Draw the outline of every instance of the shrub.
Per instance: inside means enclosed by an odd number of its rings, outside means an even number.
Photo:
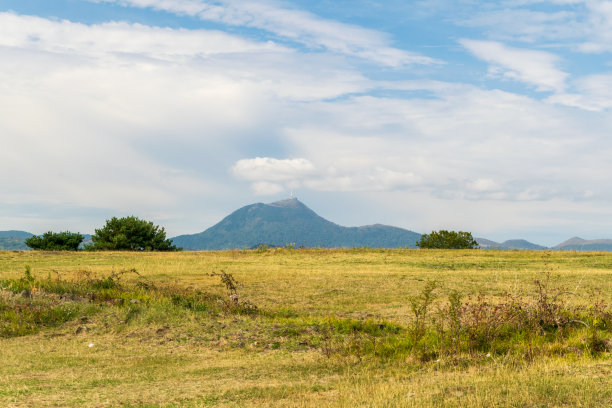
[[[171,240],[166,239],[166,234],[163,227],[156,226],[151,222],[140,219],[134,216],[119,218],[114,217],[106,221],[106,225],[102,228],[95,230],[95,234],[92,237],[93,244],[86,248],[90,250],[119,250],[142,251],[177,251],[181,249],[173,245]]]
[[[473,238],[471,233],[460,231],[459,232],[453,231],[439,230],[441,231],[432,231],[431,234],[423,234],[420,239],[416,244],[420,248],[443,249],[470,249],[477,248],[478,244]]]
[[[57,233],[49,231],[40,236],[32,236],[25,241],[25,244],[29,247],[36,250],[65,250],[76,251],[84,238],[80,233],[63,232]]]

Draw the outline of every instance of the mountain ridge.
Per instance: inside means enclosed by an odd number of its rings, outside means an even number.
[[[515,249],[526,250],[539,250],[548,249],[547,247],[532,243],[524,239],[513,239],[507,240],[501,243],[486,239],[477,237],[475,239],[478,243],[481,248],[486,249],[502,249],[511,250]]]
[[[259,203],[247,205],[235,211],[210,228],[200,233],[179,236],[172,238],[174,244],[188,250],[214,250],[240,248],[249,248],[262,244],[278,246],[293,244],[297,246],[331,248],[354,247],[415,247],[421,234],[401,228],[377,224],[355,227],[343,227],[320,216],[296,198],[291,198],[267,204]]]
[[[6,231],[0,231],[0,250],[30,250],[25,244],[25,240],[30,237],[34,235],[34,234],[25,231],[15,230],[10,230]]]
[[[612,251],[612,239],[601,239],[587,240],[577,237],[573,237],[551,248],[557,250],[565,250],[588,251]]]
[[[355,227],[344,227],[322,217],[296,198],[290,198],[266,204],[257,203],[244,206],[223,218],[220,222],[200,233],[180,235],[172,238],[174,244],[187,250],[251,248],[261,244],[273,246],[283,246],[293,243],[297,246],[330,248],[353,247],[380,247],[384,248],[403,247],[414,247],[421,234],[402,228],[377,223]],[[587,240],[574,236],[550,248],[521,239],[510,239],[501,243],[480,237],[475,238],[481,249],[526,250],[612,251],[612,239],[599,239]],[[29,232],[17,230],[0,231],[0,250],[29,250],[24,241],[35,234]],[[84,244],[91,243],[91,235],[84,234]]]

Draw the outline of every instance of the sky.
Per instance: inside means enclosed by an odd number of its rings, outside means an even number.
[[[201,232],[245,204],[282,200],[293,194],[320,215],[345,227],[382,223],[424,233],[441,229],[470,231],[475,236],[501,241],[520,237],[549,247],[575,235],[587,239],[612,238],[612,0],[385,0],[249,0],[0,0],[0,230],[18,229],[38,234],[51,230],[92,233],[111,217],[134,215],[165,227],[168,236]]]

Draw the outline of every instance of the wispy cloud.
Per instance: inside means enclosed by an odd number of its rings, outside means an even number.
[[[559,59],[556,55],[547,52],[511,47],[498,42],[463,39],[459,42],[478,58],[491,64],[489,71],[491,75],[519,81],[536,87],[537,91],[547,91],[562,92],[566,87],[566,82],[568,74],[558,69]]]
[[[580,48],[581,51],[599,53],[612,51],[612,2],[608,1],[584,0],[589,12],[586,24],[586,37]]]
[[[288,48],[269,42],[260,42],[252,41],[236,36],[213,30],[194,30],[161,28],[123,22],[112,22],[95,25],[88,25],[66,21],[54,21],[34,16],[25,16],[5,12],[0,14],[0,45],[11,47],[50,52],[85,55],[89,54],[102,55],[134,55],[176,61],[183,57],[203,57],[221,54],[289,52]]]
[[[95,0],[99,2],[111,2],[132,7],[144,7],[197,17],[203,20],[219,22],[227,25],[257,28],[272,33],[281,38],[302,44],[314,50],[320,49],[339,54],[357,57],[390,67],[398,67],[415,64],[431,64],[436,62],[434,59],[408,51],[393,47],[390,38],[385,34],[378,31],[324,19],[306,11],[285,7],[280,3],[268,1],[219,0],[215,1],[195,0]]]
[[[556,103],[592,111],[602,111],[612,109],[612,73],[591,75],[575,80],[573,84],[574,93],[565,93],[553,95],[547,99],[549,102]]]
[[[547,41],[558,42],[562,40],[576,43],[578,38],[583,35],[584,27],[578,20],[579,16],[576,12],[567,10],[546,12],[520,7],[526,4],[513,4],[502,7],[485,10],[476,10],[465,17],[458,20],[457,25],[469,27],[478,27],[485,30],[485,35],[491,39],[534,43],[540,41]]]
[[[462,3],[452,5],[460,16],[454,20],[459,26],[477,27],[483,29],[484,36],[492,40],[524,42],[585,53],[603,53],[612,51],[612,2],[603,0],[509,0],[489,4],[484,8],[478,4]]]

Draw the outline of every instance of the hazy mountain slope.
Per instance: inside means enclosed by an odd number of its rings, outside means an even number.
[[[10,231],[0,231],[0,238],[21,238],[26,239],[32,236],[33,236],[33,234],[25,231],[9,230]]]
[[[269,204],[257,203],[240,208],[209,229],[199,234],[185,235],[172,238],[174,244],[185,249],[200,250],[209,249],[209,250],[253,247],[259,244],[282,246],[293,243],[297,246],[330,248],[337,247],[415,247],[416,241],[420,238],[420,234],[404,229],[381,225],[374,225],[359,227],[342,227],[321,217],[298,200],[290,199]]]
[[[477,237],[475,237],[476,242],[479,244],[480,248],[487,249],[496,248],[501,249],[501,244],[497,242],[483,238]]]
[[[522,239],[515,239],[513,240],[509,240],[505,241],[501,244],[504,248],[511,249],[520,249],[535,250],[548,249],[547,247],[532,243],[526,240]]]
[[[34,235],[30,233],[23,231],[9,230],[11,231],[0,231],[0,250],[26,250],[30,249],[24,244],[25,240]]]
[[[573,237],[557,245],[552,249],[561,250],[591,251],[612,251],[612,239],[585,240],[581,238],[577,237]]]
[[[475,238],[481,248],[486,249],[507,249],[536,250],[547,249],[549,248],[536,244],[535,244],[523,239],[516,239],[504,241],[503,243],[500,243],[483,238]]]

